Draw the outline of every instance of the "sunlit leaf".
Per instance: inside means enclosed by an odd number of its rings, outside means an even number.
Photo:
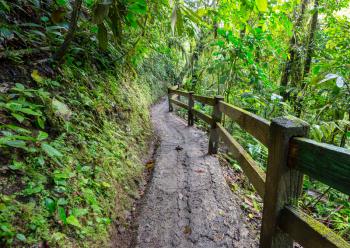
[[[337,77],[336,82],[337,87],[342,88],[344,85],[344,79],[341,77]]]
[[[70,216],[66,218],[66,223],[77,227],[81,228],[81,226],[78,220],[74,215],[70,215]]]
[[[267,10],[267,7],[268,1],[266,0],[255,0],[256,5],[259,11],[264,12],[268,11]]]
[[[38,141],[40,141],[44,140],[48,138],[48,134],[46,132],[40,131],[39,132],[37,138]]]
[[[33,70],[31,74],[31,76],[35,82],[36,81],[38,83],[42,83],[44,79],[41,76],[38,71],[39,70]]]

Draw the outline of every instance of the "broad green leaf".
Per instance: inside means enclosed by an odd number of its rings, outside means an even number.
[[[267,10],[268,0],[255,0],[256,4],[257,7],[260,12],[266,12]]]
[[[86,215],[88,213],[88,209],[84,208],[74,208],[72,212],[75,217],[80,217]]]
[[[23,162],[19,162],[14,160],[10,166],[9,167],[10,169],[15,170],[22,170],[24,168],[24,164]]]
[[[18,148],[26,149],[26,143],[24,141],[20,140],[11,140],[7,142],[6,141],[6,145],[13,147]]]
[[[19,127],[15,125],[7,125],[5,126],[12,130],[18,133],[27,134],[31,134],[31,131],[28,130],[24,128]]]
[[[81,228],[81,226],[78,220],[74,215],[70,215],[66,220],[66,223],[77,227]]]
[[[17,233],[16,236],[17,239],[23,242],[27,241],[26,240],[26,239],[25,235],[21,233]]]
[[[93,5],[94,1],[95,0],[84,0],[84,3],[89,7],[91,7]]]
[[[12,89],[20,91],[26,90],[25,89],[24,85],[20,83],[16,83],[15,85],[16,87]]]
[[[57,4],[61,6],[67,6],[68,2],[68,0],[56,0]]]
[[[18,122],[22,123],[24,121],[25,117],[23,115],[16,113],[11,113],[12,116],[16,118]]]
[[[46,132],[40,131],[39,132],[37,138],[38,141],[40,141],[44,140],[48,138],[48,134]]]
[[[55,212],[56,208],[56,203],[53,199],[49,198],[46,198],[45,201],[45,206],[48,210],[50,214],[53,214]]]
[[[44,151],[47,154],[51,157],[62,157],[63,155],[63,154],[53,147],[47,143],[43,143],[42,142],[41,147]]]
[[[28,108],[22,108],[17,111],[19,111],[23,113],[25,113],[29,115],[40,116],[43,114],[40,112],[33,111],[32,109]]]
[[[58,207],[58,215],[60,220],[65,224],[67,223],[66,221],[67,219],[65,211],[66,210],[62,207]]]
[[[44,129],[45,127],[44,120],[38,116],[37,119],[37,124],[38,124],[40,128]]]
[[[130,11],[134,13],[134,14],[138,14],[142,15],[146,14],[147,10],[147,8],[146,1],[144,0],[139,0],[135,1],[135,2],[128,6],[128,11]]]

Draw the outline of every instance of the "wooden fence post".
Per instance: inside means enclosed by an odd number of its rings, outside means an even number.
[[[225,99],[221,96],[215,96],[215,103],[213,107],[212,117],[212,121],[211,125],[209,141],[209,146],[208,153],[211,154],[216,154],[218,150],[219,140],[219,135],[218,128],[216,124],[217,122],[221,122],[222,117],[222,113],[219,108],[219,102]]]
[[[295,205],[302,189],[303,178],[303,174],[287,166],[289,146],[289,142],[292,137],[301,137],[307,135],[309,128],[308,124],[301,120],[296,118],[279,117],[272,120],[270,128],[270,136],[269,153],[265,187],[264,204],[262,223],[260,238],[260,248],[293,248],[293,240],[284,233],[278,228],[278,219],[280,212],[285,205]]]
[[[194,92],[193,91],[189,91],[191,92],[187,92],[189,93],[188,100],[188,126],[193,126],[194,122],[193,109],[194,105],[194,101],[193,96]]]
[[[173,111],[173,107],[171,101],[172,98],[171,87],[168,87],[168,98],[169,112],[172,112]]]

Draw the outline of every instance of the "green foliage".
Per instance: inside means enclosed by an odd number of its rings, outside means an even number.
[[[226,101],[268,119],[285,115],[295,115],[309,122],[311,127],[310,137],[318,141],[349,148],[350,110],[349,100],[350,95],[349,60],[349,18],[349,1],[280,1],[250,0],[248,1],[219,1],[210,6],[200,2],[186,4],[196,15],[200,21],[188,17],[183,18],[186,32],[178,32],[174,48],[183,58],[178,62],[184,69],[180,71],[178,79],[183,88],[194,91],[201,95],[223,95]],[[306,207],[309,198],[306,194],[302,200],[303,208],[348,240],[350,232],[348,218],[348,197],[332,190],[326,195],[333,195],[313,208]],[[267,149],[261,144],[231,121],[225,118],[225,126],[263,168],[266,168]],[[175,2],[170,20],[173,33],[177,30],[177,9],[183,7],[181,3]],[[325,188],[319,183],[314,182],[310,184],[306,179],[304,186],[306,192],[312,189],[321,195]],[[200,105],[194,107],[209,114],[210,110]],[[307,69],[308,58],[310,62],[310,70]],[[192,23],[197,25],[189,30]],[[316,26],[312,23],[316,16]],[[284,78],[288,79],[282,84]],[[319,205],[323,205],[323,211]]]
[[[74,40],[64,58],[63,64],[57,67],[46,59],[63,43],[67,30],[71,5],[69,1],[59,1],[40,6],[26,2],[26,12],[31,13],[22,20],[22,9],[17,3],[5,1],[6,5],[0,0],[1,16],[6,10],[6,24],[0,28],[0,47],[5,44],[7,51],[1,55],[19,78],[14,78],[1,66],[10,87],[0,88],[0,147],[1,151],[0,194],[0,247],[23,247],[47,245],[51,247],[83,247],[108,246],[111,222],[117,220],[123,223],[125,210],[131,210],[132,201],[138,194],[138,188],[143,168],[140,159],[146,147],[146,141],[151,134],[148,107],[165,92],[166,81],[174,79],[174,71],[165,39],[160,37],[160,31],[159,20],[155,15],[149,28],[157,27],[149,36],[138,35],[145,27],[143,23],[148,17],[147,9],[155,5],[142,1],[100,1],[84,1],[91,14],[99,3],[109,6],[108,13],[93,19],[100,24],[91,23],[85,14],[81,14]],[[107,51],[102,53],[98,46]],[[37,63],[37,59],[46,61]],[[104,28],[101,34],[100,25]],[[96,33],[98,40],[93,39]]]
[[[226,101],[269,119],[283,115],[297,115],[311,124],[310,138],[349,148],[350,131],[349,44],[349,17],[339,13],[349,11],[349,0],[318,1],[318,6],[312,1],[269,1],[265,0],[215,1],[210,4],[200,1],[94,0],[84,0],[73,39],[62,61],[54,65],[50,59],[67,37],[73,2],[66,0],[50,1],[44,4],[39,1],[0,1],[0,36],[1,82],[6,82],[0,88],[0,146],[1,152],[0,197],[0,244],[14,247],[47,245],[54,246],[107,246],[108,230],[113,219],[123,219],[121,211],[130,207],[130,197],[136,194],[137,182],[142,169],[138,156],[149,133],[148,105],[164,93],[165,82],[179,84],[202,95],[223,95]],[[334,229],[345,238],[349,240],[349,205],[345,196],[307,178],[304,184],[305,193],[301,203],[304,209]],[[267,148],[226,118],[225,126],[262,167],[266,168]],[[260,207],[250,192],[248,200],[255,211],[249,213],[257,216]],[[314,201],[314,191],[319,196],[326,191],[327,200]],[[210,114],[209,108],[196,103],[195,108]],[[315,30],[310,30],[316,12],[318,16]],[[303,70],[311,53],[310,71]],[[284,73],[287,73],[287,82],[280,86]],[[306,3],[303,11],[302,2]]]

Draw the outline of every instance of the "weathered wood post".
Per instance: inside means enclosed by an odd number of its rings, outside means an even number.
[[[194,101],[193,96],[194,92],[193,91],[189,91],[191,92],[187,92],[189,93],[188,100],[188,126],[193,126],[194,122],[193,109],[194,105]]]
[[[285,205],[293,205],[297,203],[297,200],[301,193],[303,180],[303,174],[293,169],[288,167],[287,162],[288,158],[289,144],[290,139],[297,136],[298,137],[306,136],[308,133],[309,125],[300,119],[294,118],[279,117],[272,120],[270,128],[270,134],[269,153],[265,187],[264,204],[262,224],[260,238],[260,248],[293,248],[293,240],[284,233],[278,228],[278,219],[280,212]]]
[[[173,110],[173,108],[171,100],[172,98],[171,87],[168,87],[168,98],[169,112],[172,112]]]
[[[216,124],[217,122],[221,122],[222,117],[222,113],[219,108],[219,102],[225,99],[221,96],[215,96],[215,102],[213,108],[212,116],[212,120],[210,132],[209,142],[209,146],[208,153],[211,154],[216,154],[218,150],[219,140],[219,134],[218,129]]]

